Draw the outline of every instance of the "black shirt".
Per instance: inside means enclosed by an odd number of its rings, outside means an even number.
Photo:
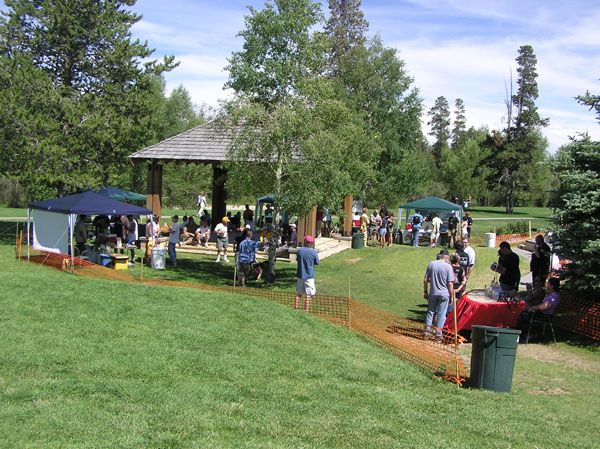
[[[509,286],[516,290],[518,289],[518,285],[520,281],[521,275],[519,267],[519,257],[515,252],[510,252],[508,255],[500,255],[498,265],[506,269],[505,273],[500,276],[499,280],[501,284],[504,284]]]
[[[469,255],[463,250],[457,250],[456,253],[459,256],[460,260],[460,265],[465,271],[466,272],[468,268],[471,263]]]
[[[455,216],[450,216],[448,219],[448,230],[452,231],[456,229],[458,222],[458,218]]]

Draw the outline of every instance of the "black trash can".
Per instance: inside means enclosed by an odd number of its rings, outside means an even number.
[[[352,235],[352,240],[351,247],[354,249],[360,249],[364,248],[364,236],[361,232],[357,232]]]
[[[469,386],[476,388],[488,389],[498,392],[511,392],[512,381],[520,330],[477,325],[472,327],[472,348]]]

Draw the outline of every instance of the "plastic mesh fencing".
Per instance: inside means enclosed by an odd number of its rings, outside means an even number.
[[[554,324],[559,327],[596,340],[600,340],[600,302],[593,302],[578,298],[567,293],[561,290],[561,301],[557,309],[557,312],[554,318]]]
[[[316,295],[311,304],[310,313],[332,323],[346,327],[377,342],[398,356],[436,375],[453,382],[460,384],[467,378],[468,372],[458,354],[458,345],[466,341],[458,335],[456,341],[454,334],[433,327],[426,331],[424,324],[381,311],[359,301],[346,297],[323,295]],[[289,307],[294,307],[295,293],[256,288],[210,285],[186,281],[177,281],[165,279],[148,278],[136,277],[126,270],[115,270],[91,263],[86,260],[76,258],[72,268],[70,256],[58,254],[39,253],[30,256],[31,261],[64,270],[71,270],[74,274],[91,278],[149,285],[191,288],[208,291],[232,293],[261,298]]]
[[[400,317],[393,314],[376,309],[359,301],[351,300],[351,314],[350,329],[360,333],[384,345],[399,356],[448,380],[459,383],[466,379],[468,372],[458,354],[458,345],[466,341],[459,335],[455,343],[455,335],[444,330],[433,327],[426,332],[424,324]]]

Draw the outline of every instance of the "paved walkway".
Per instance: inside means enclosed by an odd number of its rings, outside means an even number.
[[[517,247],[513,247],[512,250],[527,261],[527,267],[529,267],[529,262],[531,261],[531,257],[532,253],[528,251],[521,249]],[[527,283],[532,283],[532,279],[531,272],[528,271],[526,274],[522,274],[521,278],[521,282],[522,284]]]

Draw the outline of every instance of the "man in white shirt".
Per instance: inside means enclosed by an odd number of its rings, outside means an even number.
[[[220,262],[221,257],[220,253],[221,249],[223,250],[224,262],[228,262],[227,254],[228,238],[228,230],[229,218],[226,216],[224,216],[221,223],[217,224],[215,228],[215,232],[217,236],[217,257],[216,262]]]
[[[462,241],[464,246],[464,252],[468,254],[469,258],[469,265],[467,271],[467,277],[470,277],[472,271],[475,263],[475,253],[474,249],[470,246],[470,242],[468,238],[464,238]]]
[[[202,192],[198,195],[197,202],[198,216],[200,217],[205,209],[207,209],[207,202],[205,194],[205,192]]]
[[[443,223],[437,212],[433,212],[432,227],[432,229],[430,237],[430,246],[433,247],[437,246],[439,240],[440,234],[440,230]]]

